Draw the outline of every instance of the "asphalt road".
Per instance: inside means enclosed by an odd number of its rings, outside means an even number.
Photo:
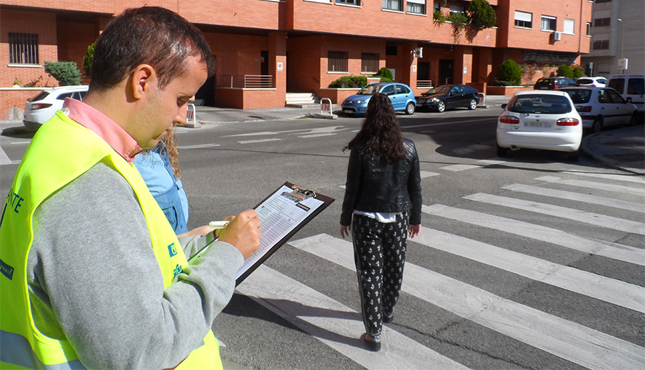
[[[309,119],[212,124],[200,129],[178,129],[182,178],[190,202],[190,228],[251,208],[286,180],[337,199],[333,204],[298,233],[240,286],[226,310],[216,319],[213,330],[222,343],[225,368],[282,369],[512,369],[641,368],[645,360],[644,301],[645,251],[645,180],[640,176],[605,168],[585,156],[574,164],[556,153],[521,151],[501,159],[496,156],[494,131],[498,108],[398,116],[405,136],[415,141],[421,161],[424,212],[421,235],[409,242],[403,290],[393,323],[387,324],[381,353],[366,352],[358,339],[363,332],[351,244],[340,237],[338,224],[349,153],[341,150],[359,129],[363,119],[342,117],[337,120]],[[19,161],[29,141],[29,135],[16,128],[0,137],[0,147],[13,162]],[[0,165],[0,192],[6,193],[18,164]]]

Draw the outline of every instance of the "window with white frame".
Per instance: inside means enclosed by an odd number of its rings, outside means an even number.
[[[408,13],[421,14],[426,14],[426,0],[407,0],[407,11]]]
[[[557,23],[557,18],[555,17],[542,15],[541,18],[541,30],[546,31],[556,31]]]
[[[382,8],[384,9],[398,11],[403,11],[403,0],[382,0]]]
[[[374,73],[378,71],[379,61],[379,53],[361,53],[361,72],[366,73]]]
[[[515,23],[515,27],[526,28],[532,29],[532,13],[519,11],[515,11],[515,15],[514,17]]]
[[[9,64],[39,64],[38,41],[38,34],[20,33],[13,33],[9,32]]]
[[[566,19],[565,17],[563,27],[563,33],[567,34],[571,34],[571,35],[575,34],[575,20],[573,19]]]
[[[360,6],[361,4],[360,0],[335,0],[336,3],[343,4],[351,5]]]
[[[586,25],[586,36],[591,36],[591,32],[592,24],[591,22],[587,22]]]
[[[328,51],[328,72],[348,72],[348,53],[341,51]]]

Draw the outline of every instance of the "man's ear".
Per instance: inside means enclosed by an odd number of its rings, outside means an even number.
[[[158,79],[157,78],[156,72],[152,66],[147,64],[142,64],[137,66],[131,74],[132,78],[131,80],[133,95],[134,99],[142,99],[145,95],[150,93],[156,91]]]

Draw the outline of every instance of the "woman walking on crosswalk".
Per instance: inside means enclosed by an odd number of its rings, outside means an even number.
[[[381,347],[381,336],[383,321],[387,323],[392,321],[402,282],[408,233],[412,238],[420,233],[422,199],[420,181],[419,159],[413,142],[403,137],[389,97],[379,92],[370,98],[362,128],[343,150],[351,149],[347,175],[346,189],[340,222],[340,232],[343,239],[351,230],[360,293],[362,314],[366,332],[361,338],[370,351],[379,351]]]

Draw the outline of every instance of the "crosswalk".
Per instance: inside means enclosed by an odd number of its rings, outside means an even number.
[[[502,273],[542,285],[570,298],[590,300],[630,313],[641,320],[631,323],[638,339],[629,340],[605,332],[603,325],[587,325],[544,308],[514,300],[487,289],[434,270],[420,261],[407,260],[402,292],[420,301],[492,331],[581,367],[592,369],[642,369],[645,363],[644,331],[645,313],[645,289],[642,278],[637,281],[624,281],[603,271],[558,263],[507,247],[506,241],[511,240],[595,256],[627,266],[645,277],[645,250],[642,243],[636,245],[597,239],[580,231],[592,227],[624,234],[641,241],[645,233],[645,182],[643,177],[592,173],[580,171],[561,171],[555,176],[538,176],[533,184],[509,184],[501,187],[502,195],[479,193],[467,195],[459,206],[432,204],[423,206],[424,219],[421,235],[409,241],[410,248],[435,251],[465,261],[493,277]],[[336,351],[368,369],[464,369],[468,362],[451,352],[423,344],[407,336],[393,324],[384,325],[384,348],[377,354],[364,350],[356,338],[364,331],[360,314],[357,310],[297,280],[263,264],[239,286],[238,290]],[[291,247],[328,263],[330,268],[354,271],[352,242],[323,233],[288,242]],[[454,231],[427,226],[429,219],[451,222],[458,228],[484,229],[495,236],[479,240],[470,233],[464,236]],[[565,220],[581,227],[560,228],[526,221],[545,218],[551,220]],[[482,211],[484,204],[505,210],[504,216]],[[611,325],[613,317],[607,317],[607,325]],[[357,283],[352,280],[345,283],[352,286]],[[437,175],[430,172],[423,178]],[[462,170],[455,167],[446,170]]]

